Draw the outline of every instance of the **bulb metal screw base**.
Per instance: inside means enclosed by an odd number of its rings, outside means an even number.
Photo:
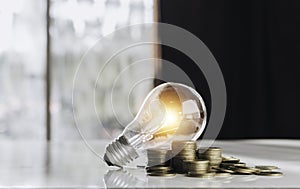
[[[128,163],[139,157],[139,156],[135,149],[128,143],[127,139],[123,136],[122,136],[107,146],[106,149],[104,157],[105,162],[110,166],[115,166],[122,167]]]

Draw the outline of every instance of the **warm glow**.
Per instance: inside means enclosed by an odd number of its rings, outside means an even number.
[[[177,130],[180,125],[181,118],[182,106],[180,99],[176,90],[172,87],[167,87],[160,93],[159,98],[162,103],[163,103],[165,111],[166,111],[165,114],[164,121],[161,127],[156,134],[157,136],[166,135],[172,134],[177,131]]]
[[[178,114],[177,116],[176,112],[170,111],[166,113],[165,122],[164,121],[165,125],[172,125],[176,124],[176,123],[178,119]]]
[[[178,129],[180,119],[180,115],[175,111],[167,111],[166,114],[164,122],[161,128],[156,134],[157,135],[163,135],[170,134],[174,132]]]

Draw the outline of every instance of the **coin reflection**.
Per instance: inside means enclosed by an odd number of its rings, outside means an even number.
[[[131,171],[123,169],[120,169],[116,170],[109,170],[104,176],[105,189],[106,188],[127,188],[144,187],[147,183],[146,181],[139,177],[138,177],[130,172]],[[138,175],[145,175],[145,173],[138,173]]]

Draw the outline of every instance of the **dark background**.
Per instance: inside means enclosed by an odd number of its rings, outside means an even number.
[[[160,21],[179,26],[191,32],[204,42],[216,58],[223,73],[227,89],[227,108],[226,117],[219,138],[224,139],[255,138],[300,138],[300,117],[299,113],[300,97],[300,90],[299,86],[300,76],[300,0],[274,0],[270,1],[260,0],[243,1],[237,0],[160,0]],[[173,62],[185,71],[190,77],[198,90],[204,97],[209,107],[210,101],[209,90],[201,72],[190,59],[183,54],[173,49],[162,46],[162,58]],[[168,74],[163,65],[161,74]]]

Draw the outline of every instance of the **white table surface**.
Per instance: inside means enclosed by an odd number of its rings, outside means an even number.
[[[109,168],[92,153],[86,147],[82,141],[72,141],[48,143],[35,141],[0,141],[0,187],[41,188],[110,188],[127,187],[131,188],[135,187],[166,188],[183,188],[181,187],[196,188],[208,187],[217,188],[300,188],[300,140],[250,140],[218,141],[213,145],[222,147],[225,155],[231,155],[239,158],[250,165],[277,165],[285,175],[281,177],[267,177],[251,175],[235,175],[229,178],[215,178],[211,179],[191,178],[180,175],[171,178],[159,177],[147,177],[143,169],[137,169],[117,170],[114,168]],[[107,142],[107,141],[92,141],[91,144],[102,152]]]

